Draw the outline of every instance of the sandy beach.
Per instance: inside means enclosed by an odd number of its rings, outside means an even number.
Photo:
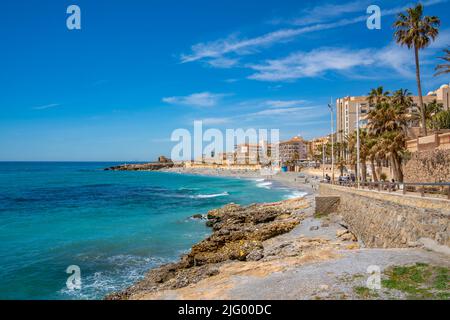
[[[313,195],[317,192],[320,179],[318,176],[311,176],[303,173],[283,172],[276,175],[266,176],[262,175],[260,171],[242,170],[209,169],[209,168],[169,168],[158,170],[161,172],[166,172],[184,174],[220,177],[225,177],[243,179],[263,179],[280,185],[285,187],[305,192],[309,195]]]

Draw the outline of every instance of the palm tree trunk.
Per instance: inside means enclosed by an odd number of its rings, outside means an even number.
[[[403,183],[404,177],[403,173],[402,162],[401,158],[397,156],[396,159],[397,164],[398,168],[397,170],[398,174],[398,179],[397,181],[401,183]]]
[[[398,181],[398,168],[394,155],[390,155],[390,165],[394,178],[394,180]]]
[[[420,108],[422,125],[425,136],[427,135],[426,118],[425,120],[426,115],[423,100],[421,83],[420,72],[419,51],[419,50],[415,45],[415,54],[416,74],[416,78],[418,87],[418,91]]]
[[[403,173],[401,160],[398,156],[394,155],[392,155],[392,163],[394,171],[395,181],[402,183],[403,181]]]
[[[374,159],[371,159],[371,166],[373,178],[374,182],[378,182],[378,176],[377,176],[375,164]]]
[[[362,173],[361,171],[362,177],[362,182],[366,182],[367,172],[367,167],[365,159],[362,163],[361,169]]]
[[[382,169],[383,171],[382,167],[383,165],[381,160],[377,160],[377,173],[381,180]]]

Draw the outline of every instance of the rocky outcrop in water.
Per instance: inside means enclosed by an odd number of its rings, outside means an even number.
[[[105,171],[157,171],[163,169],[172,168],[175,166],[173,162],[168,162],[149,163],[143,164],[125,164],[123,165],[106,168]]]
[[[309,205],[302,199],[294,199],[270,204],[256,204],[245,207],[234,204],[227,205],[222,208],[210,211],[207,215],[208,223],[213,228],[213,233],[203,241],[193,246],[191,252],[183,256],[179,262],[162,266],[149,272],[143,280],[122,292],[113,294],[106,298],[110,300],[127,299],[137,293],[149,293],[164,290],[182,288],[218,274],[221,264],[230,261],[256,261],[263,258],[263,241],[291,231],[302,221],[301,211]]]

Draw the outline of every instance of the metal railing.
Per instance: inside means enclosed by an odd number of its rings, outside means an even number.
[[[445,197],[450,200],[450,182],[440,183],[409,183],[387,182],[359,182],[359,189],[365,190],[382,191],[392,193],[401,193],[405,195],[409,193],[413,193],[420,194],[422,198],[428,195],[432,195],[436,197]],[[337,181],[333,184],[340,186],[348,187],[353,188],[358,188],[358,183],[351,181]]]

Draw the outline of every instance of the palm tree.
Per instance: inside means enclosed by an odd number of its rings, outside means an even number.
[[[400,182],[404,182],[403,181],[402,159],[405,152],[406,136],[403,131],[386,131],[380,138],[379,142],[381,147],[385,149],[386,155],[389,159],[391,163],[395,179]]]
[[[408,89],[399,89],[393,93],[392,99],[392,103],[407,110],[413,105],[413,101],[411,91],[410,93]]]
[[[432,102],[424,105],[424,112],[420,112],[414,111],[411,116],[411,120],[413,123],[424,118],[427,124],[427,127],[433,127],[430,123],[435,115],[440,112],[443,108],[443,105],[436,102],[438,101],[435,100]]]
[[[370,150],[372,147],[370,144],[371,137],[367,130],[360,129],[359,135],[360,155],[360,167],[361,181],[365,183],[367,176],[367,167],[366,163],[370,155]],[[348,142],[352,144],[350,149],[353,151],[352,156],[352,164],[353,162],[357,168],[357,153],[356,155],[357,132],[355,131],[351,136]]]
[[[374,109],[369,112],[368,117],[369,121],[368,128],[371,134],[377,136],[381,136],[384,132],[389,131],[405,131],[407,126],[408,121],[406,111],[404,108],[401,108],[388,102],[379,105]]]
[[[378,182],[378,175],[377,175],[375,162],[379,156],[377,145],[378,142],[376,138],[370,135],[370,138],[367,140],[368,156],[370,163],[372,172],[373,180],[374,182]]]
[[[421,84],[420,73],[419,50],[426,48],[432,40],[435,40],[439,33],[440,19],[435,16],[423,16],[424,6],[419,3],[413,8],[408,8],[405,13],[401,13],[398,15],[398,19],[394,24],[396,42],[402,46],[406,45],[409,49],[413,48],[415,53],[416,75],[420,107],[423,116],[422,121],[422,125],[425,135],[427,135],[426,121],[424,115],[424,107]]]
[[[340,176],[343,176],[344,175],[344,171],[346,167],[346,163],[343,159],[339,159],[337,163],[337,167],[340,172]]]
[[[430,124],[432,128],[437,130],[446,129],[450,129],[450,110],[442,110],[433,116],[430,122]]]
[[[393,103],[391,98],[391,101],[379,104],[375,108],[371,110],[368,116],[369,120],[368,130],[370,135],[376,140],[375,144],[366,152],[370,158],[370,153],[373,153],[379,160],[388,158],[396,180],[402,182],[403,180],[402,161],[406,148],[406,136],[407,118],[406,109],[398,105]]]
[[[444,49],[444,51],[446,54],[445,56],[440,58],[441,59],[445,61],[446,63],[438,65],[436,68],[436,71],[439,71],[434,75],[437,76],[444,74],[450,73],[450,49]]]
[[[380,87],[371,90],[368,96],[368,101],[370,105],[378,105],[381,103],[386,102],[389,98],[390,92],[388,91],[384,91],[384,89],[381,85]]]

